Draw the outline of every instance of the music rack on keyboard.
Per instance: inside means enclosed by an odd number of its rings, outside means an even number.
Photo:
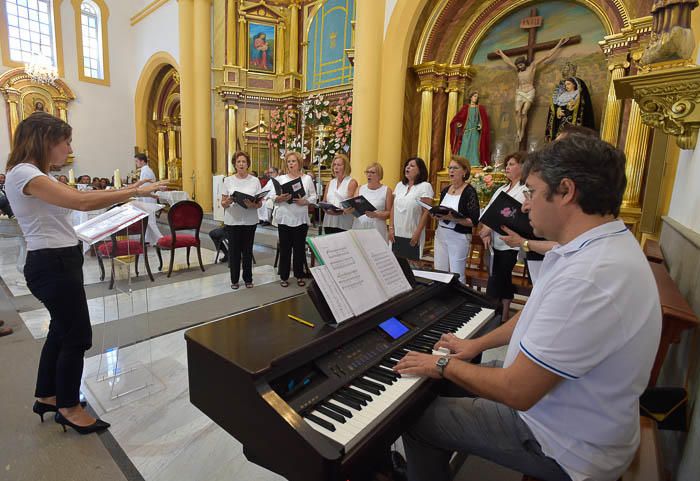
[[[364,471],[401,432],[402,420],[416,415],[434,396],[434,380],[397,375],[391,368],[410,350],[429,353],[442,334],[452,332],[463,339],[475,335],[494,315],[481,296],[455,283],[449,284],[416,285],[412,291],[336,328],[322,325],[321,318],[306,294],[186,331],[191,402],[242,443],[247,459],[293,480],[307,481],[362,479]],[[378,326],[383,322],[395,317],[407,331],[395,339]],[[289,312],[316,323],[315,330],[287,320]]]

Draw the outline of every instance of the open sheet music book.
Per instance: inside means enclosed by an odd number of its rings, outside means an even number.
[[[238,191],[234,191],[230,196],[231,200],[240,206],[244,208],[248,208],[244,200],[247,200],[255,204],[262,199],[267,195],[267,191],[262,191],[255,195],[251,195]]]
[[[308,243],[321,264],[310,270],[337,323],[341,322],[364,313],[398,295],[411,290],[411,286],[392,251],[378,232],[373,229],[347,231],[335,234],[306,238]]]
[[[139,208],[132,202],[113,208],[74,227],[75,232],[79,239],[91,245],[132,224],[149,215],[149,213]]]
[[[344,208],[354,208],[352,215],[359,218],[367,212],[370,211],[376,211],[376,207],[363,196],[361,195],[345,200],[341,201],[341,205]]]
[[[502,229],[502,225],[507,227],[526,239],[531,239],[535,237],[532,227],[529,221],[529,215],[523,212],[521,203],[506,193],[502,191],[490,204],[480,217],[480,222],[502,235],[506,235],[506,232]]]
[[[433,206],[433,205],[426,203],[419,199],[416,199],[416,203],[423,208],[429,211],[430,214],[436,216],[442,216],[452,214],[455,219],[462,219],[466,218],[466,216],[452,208],[440,205]]]

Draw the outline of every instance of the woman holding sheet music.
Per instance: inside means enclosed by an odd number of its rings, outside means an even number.
[[[324,194],[323,201],[336,207],[342,209],[340,202],[352,197],[358,186],[358,182],[350,177],[351,169],[349,158],[345,154],[337,153],[333,159],[331,167],[333,176]],[[349,213],[334,211],[329,209],[324,211],[323,229],[326,234],[336,233],[348,230],[352,228],[353,220],[353,216]]]
[[[512,272],[517,260],[519,246],[512,247],[503,241],[498,233],[492,231],[489,227],[482,224],[479,234],[486,248],[493,247],[493,260],[487,286],[487,295],[501,301],[503,323],[509,319],[510,304],[514,296],[514,287],[512,283]],[[510,182],[496,190],[487,206],[491,204],[502,191],[506,193],[521,203],[524,203],[526,186],[521,182],[522,166],[524,162],[525,154],[518,152],[506,156],[505,174]]]
[[[465,272],[467,256],[470,250],[472,227],[478,224],[479,214],[479,204],[476,190],[467,181],[470,175],[470,163],[465,157],[453,156],[448,169],[451,184],[442,190],[440,196],[440,205],[458,212],[464,218],[459,218],[451,213],[444,215],[434,215],[439,222],[435,232],[434,261],[434,268],[459,274],[459,278],[462,283],[466,282]]]
[[[167,181],[145,184],[138,182],[121,190],[107,190],[79,191],[61,183],[49,174],[51,167],[62,167],[71,153],[72,129],[66,122],[47,113],[35,112],[18,124],[14,135],[12,149],[7,164],[6,192],[27,243],[27,255],[24,272],[28,288],[48,309],[50,316],[49,330],[40,358],[33,411],[43,419],[44,413],[55,413],[55,421],[65,427],[70,426],[82,435],[106,429],[109,424],[91,416],[79,402],[84,353],[91,347],[92,333],[86,296],[83,284],[83,254],[71,221],[71,210],[88,211],[107,207],[115,203],[127,201],[134,196],[147,196],[157,190],[165,190]]]
[[[270,195],[276,205],[274,212],[274,217],[278,226],[280,255],[278,269],[282,287],[287,287],[293,255],[293,272],[299,286],[304,286],[305,239],[308,232],[309,217],[308,212],[308,204],[316,204],[317,196],[312,178],[302,172],[302,157],[298,152],[288,151],[285,155],[287,173],[277,177],[278,184],[284,185],[296,179],[301,179],[305,195],[299,198],[292,198],[292,194],[287,193],[275,194]]]
[[[393,197],[393,209],[389,224],[389,239],[393,244],[393,249],[396,254],[418,260],[422,257],[422,253],[425,240],[425,229],[430,217],[428,211],[421,208],[416,201],[420,200],[431,205],[434,195],[433,186],[428,182],[428,172],[425,163],[421,158],[415,157],[408,159],[404,165],[404,175],[402,180],[396,184]]]
[[[387,226],[386,222],[390,215],[393,204],[393,200],[392,189],[381,183],[383,176],[383,168],[379,163],[375,162],[367,166],[365,173],[367,179],[367,183],[360,186],[354,196],[363,196],[375,207],[376,211],[368,211],[363,215],[354,219],[352,229],[375,229],[381,234],[384,239],[388,241]]]
[[[221,200],[221,205],[224,209],[224,221],[229,247],[229,264],[231,280],[231,288],[235,290],[239,288],[239,279],[242,259],[243,269],[243,278],[246,288],[253,288],[252,264],[254,238],[258,220],[257,210],[262,204],[262,198],[256,202],[249,199],[243,199],[241,206],[236,200],[234,193],[246,194],[250,196],[254,196],[261,192],[261,185],[258,178],[248,173],[251,163],[249,155],[245,152],[237,151],[233,157],[236,173],[224,179],[224,193]]]

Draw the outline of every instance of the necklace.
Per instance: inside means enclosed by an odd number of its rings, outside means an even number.
[[[463,182],[460,186],[457,186],[451,185],[448,191],[449,194],[454,195],[461,189],[464,184]]]

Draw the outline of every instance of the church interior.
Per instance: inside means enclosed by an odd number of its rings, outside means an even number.
[[[139,178],[133,155],[144,153],[157,180],[168,180],[169,190],[201,205],[201,270],[188,249],[174,251],[174,267],[159,269],[154,248],[147,255],[155,281],[142,274],[132,278],[133,258],[111,259],[115,286],[100,271],[101,260],[86,252],[83,273],[93,333],[92,347],[86,352],[81,390],[93,412],[113,425],[108,431],[85,437],[63,432],[51,417],[40,423],[31,411],[36,370],[50,319],[47,309],[30,293],[21,270],[22,235],[15,219],[0,215],[0,319],[15,332],[0,339],[0,389],[3,409],[0,434],[0,480],[275,480],[284,478],[249,457],[240,442],[191,402],[185,330],[305,294],[302,284],[281,287],[277,276],[278,230],[266,220],[256,230],[253,251],[255,289],[232,290],[218,246],[206,235],[225,221],[220,201],[223,178],[236,174],[235,152],[249,153],[249,169],[262,178],[273,168],[286,171],[285,152],[301,151],[304,167],[320,185],[330,182],[334,155],[347,154],[353,177],[362,184],[367,167],[376,161],[383,169],[383,184],[392,187],[402,180],[404,161],[416,155],[424,160],[435,197],[450,183],[450,163],[455,154],[467,158],[481,208],[506,180],[505,165],[511,152],[533,152],[550,144],[567,125],[585,126],[625,153],[627,182],[619,216],[648,255],[659,260],[674,304],[664,311],[663,362],[653,374],[656,385],[683,393],[684,420],[675,429],[655,428],[653,446],[640,455],[654,459],[656,469],[620,479],[697,480],[700,469],[700,329],[700,151],[697,144],[700,125],[700,10],[696,0],[0,0],[0,174],[4,171],[18,124],[37,111],[48,112],[72,125],[72,153],[65,165],[51,173],[75,187],[84,175],[118,186]],[[452,479],[520,480],[524,475],[483,460],[468,458]],[[427,226],[423,265],[431,268],[434,226]],[[485,269],[476,258],[482,251],[469,251],[467,271]],[[514,309],[521,309],[533,285],[525,280]],[[231,382],[211,374],[211,391],[215,392]],[[167,214],[156,220],[162,234],[169,230]],[[493,349],[484,359],[502,359],[504,352]]]

